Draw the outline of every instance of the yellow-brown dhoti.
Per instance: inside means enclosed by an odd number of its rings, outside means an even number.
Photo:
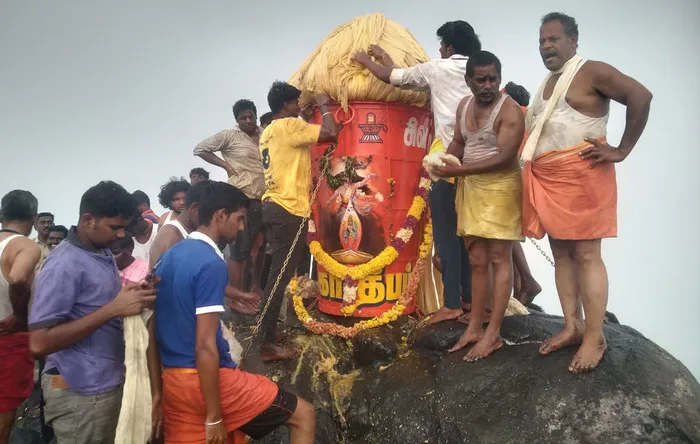
[[[488,239],[509,240],[520,241],[524,239],[522,232],[522,192],[523,186],[520,167],[509,171],[471,175],[459,178],[456,194],[457,224],[457,235],[465,237],[472,236]]]

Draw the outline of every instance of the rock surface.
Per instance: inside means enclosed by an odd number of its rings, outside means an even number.
[[[264,364],[249,358],[244,365],[250,371],[273,375],[281,385],[314,402],[318,413],[318,443],[598,443],[700,443],[700,385],[680,362],[630,327],[609,324],[604,327],[609,349],[599,369],[592,373],[578,376],[570,374],[567,369],[576,348],[559,351],[548,357],[540,357],[537,351],[539,344],[563,327],[563,318],[536,313],[531,315],[507,317],[504,323],[503,335],[507,345],[485,361],[470,364],[463,361],[464,351],[449,356],[445,351],[456,342],[465,327],[455,322],[447,322],[432,326],[420,326],[408,334],[408,344],[398,343],[395,359],[389,365],[361,355],[358,344],[385,357],[382,345],[367,346],[368,339],[357,338],[351,343],[335,338],[299,336],[296,343],[304,345],[304,353],[299,362]],[[259,442],[272,444],[288,442],[286,430],[281,429]],[[385,327],[367,337],[383,337],[396,335]],[[318,365],[331,359],[333,367]]]
[[[284,387],[313,402],[317,410],[317,443],[377,444],[412,443],[700,443],[700,385],[680,362],[630,327],[609,324],[604,327],[610,348],[599,368],[590,374],[574,376],[566,369],[576,349],[562,350],[548,357],[540,357],[537,352],[539,344],[564,326],[561,318],[540,313],[507,317],[502,328],[507,345],[485,361],[470,364],[463,361],[464,352],[449,355],[445,350],[456,342],[465,327],[453,321],[427,327],[407,316],[393,324],[366,332],[350,341],[333,337],[309,335],[291,314],[285,340],[303,349],[298,361],[265,364],[260,361],[255,343],[243,363],[246,370],[267,375]],[[225,320],[235,325],[237,337],[246,349],[253,319],[228,313]],[[287,428],[281,428],[257,442],[265,444],[288,443]],[[19,429],[38,430],[36,420],[24,420]],[[32,411],[31,402],[24,411]]]

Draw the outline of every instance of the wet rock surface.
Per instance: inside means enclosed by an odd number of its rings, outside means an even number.
[[[630,327],[610,324],[604,325],[609,349],[599,368],[590,374],[572,375],[566,370],[576,350],[572,347],[542,358],[537,351],[539,344],[563,327],[563,318],[540,313],[506,318],[502,329],[506,346],[484,361],[470,364],[463,361],[464,351],[452,354],[445,351],[456,342],[465,327],[453,321],[427,327],[407,316],[389,326],[366,332],[351,340],[308,334],[290,311],[283,341],[302,349],[300,359],[289,362],[262,363],[257,355],[257,344],[253,344],[242,365],[245,370],[266,375],[287,389],[312,402],[317,410],[317,443],[408,443],[696,443],[700,442],[700,385],[680,362]],[[246,349],[255,318],[226,313],[225,322],[234,325],[238,338]],[[268,444],[290,442],[284,426],[256,443]],[[20,429],[38,430],[38,420],[22,421]],[[12,443],[39,443],[43,441],[21,441],[13,439]],[[322,320],[325,316],[313,311],[312,316]],[[338,318],[339,323],[350,324],[352,320]]]
[[[251,359],[245,365],[248,370],[277,376],[280,385],[315,403],[319,417],[317,443],[601,443],[661,443],[700,442],[700,385],[683,365],[632,328],[610,324],[605,326],[609,349],[599,369],[589,374],[572,376],[567,370],[576,349],[571,347],[544,358],[537,353],[540,343],[563,328],[563,318],[539,313],[530,315],[509,317],[504,321],[503,334],[506,346],[486,360],[471,364],[463,362],[464,351],[450,355],[445,351],[455,343],[466,327],[456,322],[446,322],[431,326],[421,325],[408,334],[406,344],[398,343],[396,358],[387,364],[357,356],[357,344],[373,343],[370,349],[382,349],[382,341],[371,339],[394,334],[385,327],[349,343],[338,338],[303,336],[296,339],[308,345],[298,363],[255,364]],[[288,442],[286,430],[281,430],[258,442],[269,444]],[[328,371],[317,364],[331,355],[337,363]],[[296,365],[296,378],[288,376]]]

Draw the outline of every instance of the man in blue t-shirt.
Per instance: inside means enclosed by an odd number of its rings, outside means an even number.
[[[219,316],[224,310],[224,295],[228,280],[228,268],[217,245],[231,243],[243,227],[249,199],[234,186],[221,182],[210,182],[201,192],[198,211],[199,223],[197,230],[168,250],[155,265],[158,282],[158,297],[155,308],[155,335],[163,366],[163,407],[166,442],[176,438],[181,442],[224,442],[238,430],[258,440],[284,423],[289,427],[293,442],[314,443],[315,411],[311,404],[284,390],[265,377],[248,373],[238,369],[229,354],[229,346],[222,334]]]

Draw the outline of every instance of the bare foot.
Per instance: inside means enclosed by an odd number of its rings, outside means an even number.
[[[542,292],[542,288],[536,280],[532,279],[523,279],[520,290],[518,294],[517,298],[523,305],[527,306],[533,302],[536,296]]]
[[[504,345],[500,335],[485,334],[465,356],[463,359],[468,362],[475,362],[484,359],[499,349]]]
[[[456,319],[464,313],[461,308],[456,309],[452,309],[445,307],[443,307],[433,314],[432,314],[428,322],[428,325],[435,324],[443,321]]]
[[[583,337],[583,332],[584,330],[582,325],[578,325],[573,328],[569,328],[565,327],[560,333],[550,338],[541,345],[538,352],[543,356],[548,355],[557,350],[573,345],[581,344]]]
[[[267,362],[281,360],[291,360],[296,358],[300,353],[299,349],[293,348],[288,348],[280,345],[274,344],[265,344],[260,347],[260,356],[263,362]]]
[[[457,322],[467,325],[469,325],[473,316],[472,312],[467,312],[457,318]],[[488,310],[487,310],[483,319],[482,323],[485,324],[490,322],[491,314],[492,313]]]
[[[471,310],[471,304],[469,303],[462,303],[462,310],[465,312],[470,312]]]
[[[578,374],[592,371],[596,368],[602,359],[607,347],[606,339],[601,334],[600,339],[584,340],[574,357],[569,366],[569,371],[574,374]]]
[[[458,341],[448,352],[452,353],[462,349],[468,345],[474,343],[478,342],[484,335],[484,331],[482,325],[470,324]]]

